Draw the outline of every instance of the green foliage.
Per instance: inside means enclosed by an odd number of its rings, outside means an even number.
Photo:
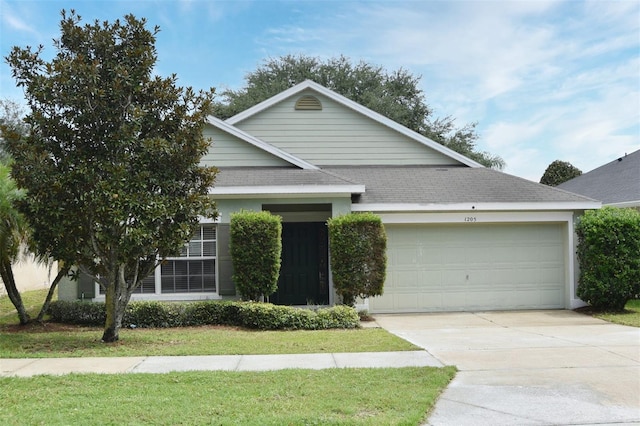
[[[281,256],[282,246],[281,237],[282,229],[281,218],[266,211],[259,212],[247,211],[232,213],[230,220],[230,252],[234,269],[233,280],[238,291],[244,300],[258,301],[274,293],[277,289],[277,285],[281,263]]]
[[[7,161],[9,156],[5,146],[5,133],[11,133],[15,135],[27,135],[29,130],[23,120],[24,112],[22,107],[15,101],[7,99],[0,99],[0,161]]]
[[[382,294],[386,273],[386,234],[380,217],[372,213],[353,213],[329,219],[328,223],[332,273],[335,291],[343,297],[343,304],[354,306],[356,297],[370,297]]]
[[[502,158],[478,150],[476,145],[478,138],[474,123],[459,128],[455,127],[455,118],[449,117],[433,119],[433,112],[426,102],[423,91],[419,88],[420,78],[401,68],[390,73],[382,67],[363,62],[353,64],[349,58],[342,56],[324,61],[315,57],[286,55],[281,57],[265,60],[262,65],[245,77],[246,86],[237,90],[227,90],[222,93],[223,101],[215,104],[215,115],[223,119],[233,116],[287,89],[308,79],[316,82],[390,119],[488,167],[502,169],[505,164]]]
[[[587,211],[579,220],[576,227],[578,238],[578,256],[580,268],[580,275],[577,296],[597,309],[609,309],[617,311],[623,310],[627,301],[640,295],[640,212],[632,209],[622,209],[614,207],[606,206],[599,210]]]
[[[540,183],[554,187],[562,183],[581,175],[582,171],[568,162],[558,160],[554,160],[547,168],[541,178]]]
[[[163,258],[177,254],[198,223],[199,216],[215,217],[215,208],[207,193],[215,180],[215,169],[201,166],[200,159],[208,151],[209,143],[202,134],[205,119],[210,111],[213,91],[196,93],[191,89],[176,86],[177,77],[162,78],[152,74],[156,62],[155,39],[158,29],[148,30],[145,21],[130,15],[113,23],[96,21],[92,24],[80,25],[80,17],[73,12],[67,14],[62,11],[60,38],[54,41],[55,54],[50,62],[42,59],[42,49],[14,47],[6,59],[19,86],[23,88],[29,109],[25,122],[30,130],[25,136],[15,132],[3,133],[7,149],[15,160],[12,173],[18,185],[28,190],[29,195],[19,207],[33,227],[38,250],[66,263],[76,265],[104,287],[109,307],[103,340],[117,341],[122,314],[132,292]]]
[[[134,328],[162,328],[188,326],[219,325],[236,326],[264,330],[312,330],[341,328],[346,329],[359,327],[359,316],[353,308],[342,306],[314,310],[296,308],[265,303],[218,301],[208,301],[177,303],[135,301],[128,304],[123,321],[123,325]],[[105,304],[98,302],[66,301],[55,301],[50,304],[49,313],[53,322],[83,325],[98,325],[104,322],[106,314]]]

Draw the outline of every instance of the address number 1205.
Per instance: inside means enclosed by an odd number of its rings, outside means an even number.
[[[478,218],[469,216],[468,217],[464,217],[464,222],[476,222]]]

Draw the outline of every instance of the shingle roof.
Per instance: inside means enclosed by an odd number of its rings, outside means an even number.
[[[249,187],[272,186],[292,186],[297,185],[301,186],[305,185],[312,186],[328,185],[339,186],[352,186],[356,183],[322,170],[316,170],[302,169],[295,167],[234,167],[232,168],[221,168],[216,178],[215,187]]]
[[[417,166],[401,166],[397,167],[336,167],[323,169],[348,179],[365,185],[366,191],[360,198],[359,203],[412,203],[426,204],[475,202],[480,203],[491,203],[570,202],[594,201],[585,197],[556,189],[497,171],[485,168],[451,167],[445,168]]]
[[[357,203],[374,204],[421,204],[480,203],[593,202],[588,198],[490,169],[483,168],[453,167],[446,168],[423,166],[355,166],[353,167],[329,167],[318,170],[305,170],[297,168],[269,167],[224,168],[220,170],[215,184],[215,188],[252,187],[331,186],[348,188],[357,185],[364,185],[365,191],[358,199]]]
[[[619,158],[582,175],[561,184],[557,188],[584,195],[594,199],[602,201],[605,204],[612,204],[630,202],[637,202],[640,206],[640,150]]]

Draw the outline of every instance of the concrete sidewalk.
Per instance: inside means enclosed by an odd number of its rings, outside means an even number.
[[[28,377],[38,375],[59,375],[75,373],[98,373],[107,374],[130,373],[165,373],[177,371],[260,371],[288,369],[362,368],[443,366],[443,365],[426,351],[408,351],[404,352],[331,353],[305,354],[259,355],[184,356],[116,357],[73,358],[7,359],[0,359],[0,376],[9,376]]]

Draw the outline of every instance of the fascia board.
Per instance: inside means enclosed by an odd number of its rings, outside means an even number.
[[[352,204],[351,210],[362,212],[368,211],[375,212],[400,212],[459,211],[463,212],[486,211],[537,211],[572,210],[582,210],[599,209],[603,205],[599,202],[586,202],[552,202],[492,203],[471,203],[415,204],[391,203],[387,204],[381,203],[357,204]]]
[[[211,125],[244,141],[285,161],[306,170],[318,170],[318,167],[286,152],[251,135],[223,121],[212,116],[207,116],[207,122]]]
[[[306,80],[232,117],[226,120],[227,123],[233,125],[290,97],[306,89],[311,89],[321,94],[390,128],[424,145],[456,160],[470,167],[484,167],[484,166],[412,130],[339,94],[328,89],[321,85],[310,80]]]
[[[252,186],[214,187],[209,190],[210,195],[238,196],[255,195],[288,195],[293,194],[297,195],[312,194],[360,194],[365,192],[365,185],[285,185],[283,186]]]
[[[625,208],[640,207],[640,200],[637,200],[633,201],[618,202],[610,203],[606,203],[607,206],[612,206],[621,208]]]

